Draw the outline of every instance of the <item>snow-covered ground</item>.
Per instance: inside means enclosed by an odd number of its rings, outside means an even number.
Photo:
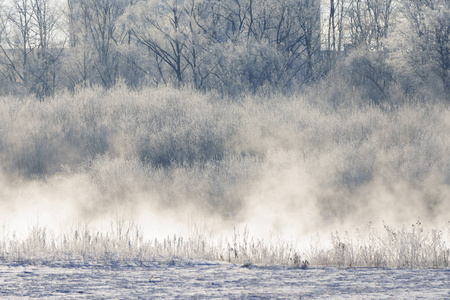
[[[133,298],[243,298],[264,299],[281,298],[290,299],[339,299],[343,298],[362,299],[450,299],[450,269],[386,269],[364,268],[323,268],[317,267],[305,269],[294,268],[249,266],[196,260],[170,260],[152,262],[145,266],[115,266],[55,263],[44,265],[1,263],[0,268],[0,297],[5,298],[23,297],[38,298],[96,298],[114,299]]]

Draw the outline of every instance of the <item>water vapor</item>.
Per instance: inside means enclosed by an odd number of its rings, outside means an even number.
[[[348,231],[366,227],[369,223],[386,224],[399,227],[412,224],[419,219],[431,226],[443,226],[450,220],[450,165],[448,107],[440,104],[406,104],[396,110],[352,107],[333,109],[304,97],[282,97],[263,101],[250,97],[239,102],[226,103],[189,91],[160,88],[131,93],[125,101],[122,89],[105,93],[95,90],[88,90],[72,96],[68,95],[38,105],[32,102],[18,103],[10,98],[1,101],[3,122],[0,126],[0,147],[2,171],[0,175],[0,211],[2,223],[13,231],[26,235],[27,229],[38,223],[55,231],[63,231],[72,226],[108,227],[110,223],[125,220],[135,222],[150,240],[173,234],[189,236],[200,231],[211,237],[232,234],[236,228],[245,228],[256,238],[283,238],[305,243],[306,239],[316,234],[327,235],[334,231]],[[34,127],[22,126],[31,119]]]

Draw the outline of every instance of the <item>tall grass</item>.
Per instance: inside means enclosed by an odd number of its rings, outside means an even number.
[[[19,238],[13,233],[2,231],[2,237],[0,241],[0,260],[4,262],[27,264],[37,264],[120,265],[144,266],[159,261],[168,262],[180,259],[196,259],[222,261],[236,264],[266,266],[276,265],[300,268],[329,266],[342,267],[411,268],[449,268],[450,247],[448,245],[450,231],[448,227],[429,229],[423,225],[419,221],[409,229],[405,228],[395,229],[385,224],[382,231],[371,226],[361,231],[346,232],[342,237],[338,232],[332,233],[328,241],[315,238],[305,244],[299,245],[293,242],[274,237],[268,240],[252,238],[247,229],[235,230],[231,235],[219,238],[210,236],[201,231],[187,236],[168,236],[162,239],[145,239],[141,230],[134,222],[117,221],[111,223],[107,230],[98,230],[85,225],[55,234],[51,229],[36,225],[31,228],[26,236]]]

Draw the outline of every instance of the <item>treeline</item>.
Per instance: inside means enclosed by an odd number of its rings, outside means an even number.
[[[431,96],[448,100],[450,93],[450,0],[282,0],[68,0],[62,4],[54,0],[20,0],[1,4],[0,51],[0,94],[33,94],[42,100],[62,89],[74,90],[80,87],[101,86],[107,89],[121,82],[132,88],[163,84],[192,87],[201,90],[214,90],[223,95],[234,95],[244,92],[254,93],[263,90],[287,91],[324,80],[338,87],[343,85],[358,92],[362,98],[376,103],[392,100],[400,95],[410,97]]]

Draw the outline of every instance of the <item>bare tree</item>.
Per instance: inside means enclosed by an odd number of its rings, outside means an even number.
[[[129,2],[125,0],[68,0],[69,37],[72,55],[75,59],[69,75],[74,84],[94,84],[98,83],[107,88],[112,87],[117,81],[119,74],[119,54],[115,48],[126,40],[127,33],[118,26],[120,18]]]
[[[172,76],[178,85],[186,82],[185,78],[185,74],[189,66],[194,69],[197,67],[198,50],[192,48],[194,40],[192,36],[194,24],[192,20],[189,8],[182,3],[183,1],[174,0],[160,1],[146,1],[133,7],[136,18],[133,18],[132,34],[139,44],[145,47],[155,58],[156,66],[160,77],[163,82],[172,81]]]
[[[32,22],[34,14],[34,9],[31,1],[28,0],[16,1],[13,6],[8,9],[5,16],[5,27],[7,30],[5,33],[3,42],[0,46],[3,55],[2,60],[2,65],[6,68],[6,72],[10,73],[9,77],[14,82],[20,82],[25,88],[29,89],[29,69],[28,67],[31,55],[36,47],[34,36],[32,29]]]
[[[34,93],[40,97],[49,96],[53,94],[56,88],[56,79],[58,71],[58,62],[61,56],[64,47],[56,48],[56,43],[52,43],[55,41],[56,27],[57,23],[56,14],[51,11],[49,2],[46,0],[34,0],[34,21],[37,31],[37,41],[38,45],[37,50],[37,71],[33,74],[35,83],[33,87]]]
[[[424,86],[432,87],[437,91],[442,90],[447,100],[450,100],[450,0],[428,0],[424,1],[414,0],[402,0],[402,10],[404,17],[408,20],[409,28],[403,32],[407,43],[407,47],[411,50],[406,53],[409,63],[414,71],[414,74]]]
[[[199,89],[237,90],[248,89],[253,91],[266,84],[286,87],[295,82],[303,83],[315,79],[317,57],[320,49],[320,7],[319,0],[291,0],[280,3],[274,0],[231,0],[227,1],[217,0],[140,0],[128,5],[121,21],[125,29],[115,24],[112,44],[116,47],[121,44],[122,35],[126,36],[129,51],[119,53],[134,69],[146,74],[156,82],[173,83],[177,85],[191,85]],[[93,43],[107,66],[107,48],[103,39],[94,39],[101,26],[92,26],[99,19],[99,15],[95,18],[90,17],[85,11],[87,27],[85,31],[91,34],[86,44]],[[135,52],[143,53],[142,48],[147,52],[147,60],[136,60]],[[146,65],[141,64],[153,61]]]
[[[57,18],[55,11],[50,9],[49,0],[22,0],[14,2],[12,6],[8,7],[2,17],[3,39],[0,44],[1,57],[0,62],[4,69],[3,71],[11,85],[15,85],[28,92],[32,92],[42,100],[47,96],[51,96],[54,92],[56,85],[57,69],[61,55],[63,49],[57,49],[57,41],[55,35]]]
[[[357,45],[365,45],[373,48],[377,50],[383,49],[383,40],[387,38],[388,36],[391,23],[391,18],[394,11],[394,0],[351,0],[349,8],[349,28],[352,44]]]
[[[241,83],[252,91],[256,91],[260,87],[266,84],[279,87],[287,87],[294,83],[299,84],[311,81],[317,76],[316,65],[320,47],[320,1],[312,0],[294,0],[281,2],[270,0],[259,1],[245,0],[231,1],[218,5],[216,24],[222,25],[217,31],[222,32],[220,40],[226,49],[223,60],[218,62],[219,77],[225,85],[232,83],[232,78],[238,78]],[[230,56],[231,52],[235,56]]]

